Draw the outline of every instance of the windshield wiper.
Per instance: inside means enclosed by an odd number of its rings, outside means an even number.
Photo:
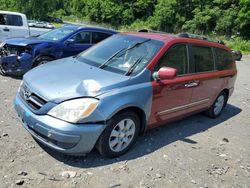
[[[118,51],[109,58],[102,64],[98,67],[101,68],[103,68],[107,66],[110,62],[112,62],[111,60],[116,57],[119,53],[123,51],[123,53],[121,54],[123,54],[127,51],[132,49],[138,46],[151,40],[152,39],[149,39],[145,40],[141,42],[136,43],[130,47],[126,48],[124,48]],[[121,55],[119,56],[118,57],[122,56]]]
[[[123,48],[119,50],[114,54],[107,59],[104,63],[99,66],[100,69],[101,67],[101,69],[105,67],[106,65],[107,67],[107,63],[108,65],[110,61],[121,52],[126,49],[124,48]]]
[[[139,63],[140,63],[143,58],[143,56],[140,57],[136,60],[134,64],[133,63],[125,74],[126,76],[131,74]]]

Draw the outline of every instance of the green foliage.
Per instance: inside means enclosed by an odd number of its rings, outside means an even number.
[[[181,32],[185,31],[202,34],[206,35],[212,33],[219,35],[224,35],[228,37],[238,34],[242,37],[248,39],[250,38],[250,0],[166,0],[41,0],[0,0],[0,10],[7,10],[23,12],[28,15],[29,19],[44,19],[48,16],[53,16],[73,21],[80,20],[111,25],[118,29],[138,29],[145,28],[170,32]]]
[[[248,38],[250,38],[250,0],[240,0],[239,6],[240,4],[240,10],[238,16],[238,21],[240,29],[242,36],[244,36]]]
[[[188,30],[193,32],[197,31],[199,33],[204,34],[214,30],[219,16],[220,16],[220,10],[217,6],[213,9],[210,8],[210,6],[205,6],[201,12],[200,8],[195,8],[193,12],[194,13],[194,17],[193,19],[188,21],[184,24],[183,29]]]
[[[156,6],[155,7],[154,15],[149,18],[149,25],[152,29],[163,30],[161,31],[173,32],[176,28],[176,24],[175,26],[176,20],[176,15],[177,15],[175,11],[177,4],[176,0],[169,1],[167,0],[159,0]]]
[[[250,54],[250,42],[249,40],[245,40],[239,37],[237,37],[227,40],[225,40],[227,46],[232,49],[237,50],[239,50],[243,52],[243,54]]]

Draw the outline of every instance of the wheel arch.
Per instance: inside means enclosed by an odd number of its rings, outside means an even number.
[[[55,59],[57,59],[54,55],[50,54],[43,54],[36,56],[34,60],[34,62],[38,60],[39,58],[44,57],[49,57]]]
[[[220,93],[224,92],[225,93],[227,98],[226,97],[226,101],[225,106],[229,98],[229,89],[228,88],[224,88]]]
[[[140,135],[144,133],[146,129],[147,120],[146,119],[146,115],[144,111],[139,107],[135,106],[128,106],[126,107],[125,107],[121,109],[120,109],[113,114],[109,119],[110,119],[114,116],[125,111],[131,111],[137,114],[140,119]]]
[[[227,88],[224,89],[220,92],[225,92],[228,98],[229,94],[229,89]]]
[[[36,56],[33,61],[32,64],[34,66],[36,66],[36,62],[41,58],[44,57],[48,57],[54,59],[52,60],[58,59],[56,57],[51,54],[42,54],[37,56]]]

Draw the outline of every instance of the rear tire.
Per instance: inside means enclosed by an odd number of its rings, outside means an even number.
[[[240,61],[241,61],[242,57],[241,53],[237,59],[235,60]]]
[[[41,56],[43,57],[39,57],[35,62],[33,67],[34,67],[44,64],[48,63],[50,61],[54,60],[54,58],[47,56]]]
[[[227,95],[223,90],[218,96],[213,104],[205,113],[208,117],[215,118],[216,118],[221,115],[222,112],[227,103],[228,96]]]
[[[107,126],[106,128],[100,137],[98,141],[96,146],[99,152],[102,156],[110,158],[117,157],[127,152],[134,144],[139,134],[140,126],[140,120],[137,114],[131,111],[125,111],[123,112],[118,114],[113,117],[107,122]]]

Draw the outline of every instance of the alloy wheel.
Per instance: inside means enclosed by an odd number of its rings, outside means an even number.
[[[129,119],[123,119],[114,127],[110,135],[109,140],[109,146],[112,151],[117,152],[123,151],[123,150],[127,148],[133,139],[133,138],[135,134],[135,123],[133,120]]]
[[[217,99],[215,103],[214,112],[215,115],[218,115],[221,111],[223,108],[225,102],[225,98],[224,95],[220,95]]]

